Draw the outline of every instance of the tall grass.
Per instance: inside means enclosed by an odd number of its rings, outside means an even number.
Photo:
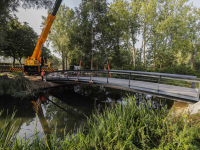
[[[17,119],[14,123],[13,119],[15,115],[16,112],[13,112],[12,116],[8,116],[7,114],[7,117],[4,122],[0,121],[0,149],[8,149],[12,147],[13,147],[14,143],[16,139],[16,134],[19,132],[21,125],[20,123],[17,127],[16,125]],[[0,112],[0,118],[2,115],[3,111]]]
[[[121,149],[179,149],[200,149],[200,125],[198,122],[194,122],[189,114],[184,115],[174,116],[164,107],[161,109],[154,109],[150,101],[148,104],[142,101],[138,104],[133,98],[129,97],[123,104],[116,104],[111,107],[106,107],[102,113],[96,111],[87,121],[86,125],[78,129],[67,134],[63,139],[59,139],[56,135],[56,131],[49,136],[45,137],[41,139],[36,136],[32,139],[28,139],[23,138],[16,141],[12,148],[15,149],[45,149],[50,150],[65,149],[78,149],[85,150],[102,149],[106,150]]]
[[[200,149],[200,126],[191,123],[188,116],[189,114],[185,116],[180,115],[178,116],[174,116],[167,111],[166,107],[164,107],[160,110],[154,110],[152,106],[144,102],[140,102],[139,107],[133,98],[129,98],[123,105],[116,104],[113,108],[106,108],[104,112],[101,114],[96,113],[91,119],[88,119],[87,124],[85,128],[79,129],[77,134],[71,138],[67,138],[64,143],[65,147],[69,149],[134,149],[190,149]]]

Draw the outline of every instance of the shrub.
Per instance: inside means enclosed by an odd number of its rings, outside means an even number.
[[[5,76],[0,78],[0,95],[9,95],[16,98],[18,97],[22,98],[26,96],[34,96],[34,91],[38,89],[33,83],[23,76],[23,74],[19,72],[20,73],[15,73],[15,76],[12,78],[11,79],[7,77],[7,79]]]

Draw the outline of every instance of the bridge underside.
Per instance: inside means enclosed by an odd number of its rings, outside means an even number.
[[[107,79],[108,78],[98,77],[93,77],[93,83],[96,84],[102,85],[108,87],[125,90],[132,91],[140,93],[148,94],[150,95],[168,99],[170,99],[178,101],[183,101],[189,103],[194,103],[198,102],[197,97],[198,92],[197,91],[196,89],[183,87],[175,86],[171,85],[161,84],[158,85],[158,83],[146,82],[142,81],[130,80],[130,82],[129,84],[129,80],[125,79],[109,78],[108,82]],[[75,83],[76,77],[61,78],[59,77],[47,77],[47,82],[61,82],[74,81]],[[89,83],[90,79],[90,77],[79,77],[78,81],[81,82]],[[158,87],[159,85],[159,89],[158,91]]]

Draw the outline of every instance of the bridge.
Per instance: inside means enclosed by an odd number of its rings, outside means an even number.
[[[163,98],[170,99],[178,101],[183,101],[189,103],[195,103],[200,101],[199,97],[200,91],[200,79],[196,79],[196,76],[180,75],[163,73],[147,72],[138,71],[118,70],[65,70],[63,71],[55,71],[50,73],[46,73],[45,78],[46,82],[67,82],[71,81],[76,82],[81,82],[100,85],[114,88],[126,90],[141,93],[147,94]]]

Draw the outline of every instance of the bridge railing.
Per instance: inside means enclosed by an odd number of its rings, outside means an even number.
[[[179,86],[180,87],[194,88],[198,89],[196,98],[199,100],[200,88],[200,79],[196,79],[196,76],[181,75],[173,74],[162,73],[148,72],[135,71],[119,70],[70,70],[66,70],[62,71],[56,71],[49,73],[46,77],[46,79],[63,80],[68,80],[68,79],[77,81],[81,78],[81,81],[94,81],[98,82],[95,77],[101,77],[101,82],[108,84],[109,84],[109,80],[116,78],[124,79],[124,82],[119,83],[129,87],[131,86],[131,80],[138,81],[138,84],[142,82],[139,81],[148,82],[156,83],[154,84],[156,87],[158,92],[163,90],[160,89],[160,85],[164,84],[167,85]]]

